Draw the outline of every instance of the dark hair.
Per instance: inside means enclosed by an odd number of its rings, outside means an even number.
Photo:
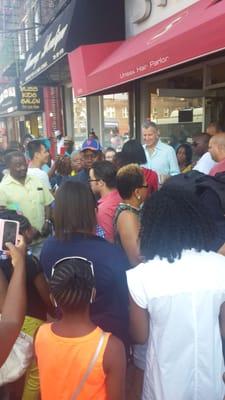
[[[142,186],[144,182],[144,175],[140,167],[136,164],[129,164],[119,169],[117,173],[116,180],[116,185],[119,193],[123,200],[124,199],[129,199],[132,195],[135,189],[136,189]]]
[[[107,147],[105,151],[105,155],[108,151],[113,151],[115,154],[116,152],[115,148],[111,147]]]
[[[185,163],[187,167],[190,163],[191,165],[192,159],[192,149],[190,145],[186,143],[182,144],[177,147],[176,154],[177,155],[180,148],[184,148],[185,152],[186,161],[185,162]]]
[[[31,140],[27,145],[27,149],[29,156],[31,160],[33,159],[36,152],[40,152],[41,146],[44,146],[43,142],[37,139],[38,140]]]
[[[68,180],[60,186],[56,193],[54,214],[56,238],[63,240],[71,239],[72,234],[77,232],[92,233],[94,230],[96,223],[95,209],[96,205],[94,197],[89,187],[85,184],[81,182]]]
[[[214,224],[203,205],[196,195],[187,190],[176,188],[163,187],[160,191],[153,193],[151,197],[147,199],[144,205],[142,214],[140,238],[141,244],[141,254],[148,260],[152,259],[157,256],[161,258],[167,258],[169,262],[173,262],[175,259],[180,258],[183,250],[188,249],[195,249],[198,251],[205,250],[209,250],[212,239],[216,234],[216,229]]]
[[[157,125],[152,121],[150,119],[146,118],[142,124],[142,128],[146,129],[153,128],[157,131],[158,129]]]
[[[95,161],[92,166],[96,179],[99,179],[105,182],[106,186],[109,188],[115,188],[116,186],[116,169],[114,165],[111,162],[107,161]]]
[[[10,210],[4,209],[5,210],[0,210],[0,219],[18,221],[20,225],[19,226],[19,233],[22,234],[28,229],[31,228],[31,225],[28,219],[23,215],[19,214],[14,210]]]
[[[145,164],[147,161],[146,157],[145,152],[141,143],[134,139],[130,139],[132,140],[129,140],[124,144],[122,149],[122,153],[124,156],[127,163],[128,164],[132,163],[141,164]]]
[[[72,167],[71,166],[71,158],[67,156],[58,156],[60,157],[56,160],[56,164],[55,165],[57,173],[62,176],[66,176],[70,175]]]
[[[208,143],[211,138],[211,137],[208,133],[204,132],[200,132],[202,133],[196,134],[193,136],[193,142],[196,138],[200,138],[204,139],[204,142],[207,143]]]
[[[127,165],[126,158],[124,154],[123,152],[122,154],[122,150],[121,152],[116,152],[116,153],[113,159],[113,163],[117,171],[122,167],[126,165]]]
[[[50,290],[57,304],[62,310],[67,311],[72,311],[85,310],[90,301],[93,288],[95,287],[95,281],[90,265],[90,261],[77,258],[69,258],[58,262],[55,267],[53,275],[49,282]]]
[[[25,155],[21,152],[17,151],[12,151],[8,152],[5,156],[5,161],[7,168],[9,168],[13,158],[21,158],[25,159]]]

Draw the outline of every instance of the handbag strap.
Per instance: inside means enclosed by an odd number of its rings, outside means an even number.
[[[86,370],[80,381],[71,398],[71,400],[76,400],[78,397],[84,385],[92,371],[98,358],[103,345],[106,334],[105,332],[102,332],[96,349],[95,352],[90,360]]]

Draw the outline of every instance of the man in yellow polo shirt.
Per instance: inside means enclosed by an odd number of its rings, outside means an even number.
[[[45,235],[49,221],[50,211],[50,206],[54,199],[48,188],[37,178],[32,176],[27,176],[27,163],[24,154],[19,152],[12,152],[7,155],[6,160],[6,164],[9,172],[3,179],[0,184],[0,206],[5,208],[14,209],[26,216],[32,225],[40,234],[38,239],[32,243],[32,250],[34,255],[39,256],[43,239],[40,237]]]

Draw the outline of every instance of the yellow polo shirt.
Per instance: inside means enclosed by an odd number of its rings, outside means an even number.
[[[15,209],[20,212],[26,217],[27,217],[33,227],[40,231],[42,228],[45,221],[45,206],[49,205],[53,202],[54,198],[47,187],[37,178],[33,176],[27,176],[23,185],[18,181],[13,178],[10,174],[7,174],[2,180],[0,184],[0,206],[4,206],[7,208],[11,208]]]

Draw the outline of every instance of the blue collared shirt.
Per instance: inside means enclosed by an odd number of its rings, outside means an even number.
[[[143,165],[145,167],[151,169],[155,171],[159,174],[168,175],[175,175],[180,173],[175,151],[172,147],[158,140],[158,142],[155,147],[153,153],[150,153],[147,148],[146,145],[143,145],[147,161],[147,163]]]

